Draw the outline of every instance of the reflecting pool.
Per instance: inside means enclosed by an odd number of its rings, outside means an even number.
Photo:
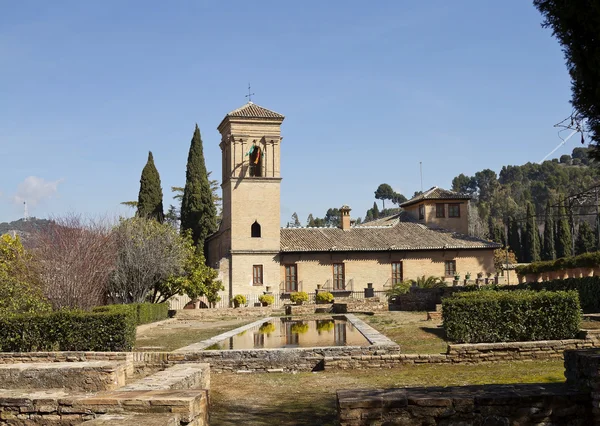
[[[369,341],[351,323],[342,317],[313,320],[299,320],[287,318],[272,319],[206,348],[206,350],[221,350],[275,348],[315,347],[336,346],[370,346]]]

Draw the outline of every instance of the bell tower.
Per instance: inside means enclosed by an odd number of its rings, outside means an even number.
[[[222,188],[223,206],[222,221],[218,232],[220,259],[222,278],[225,286],[231,296],[238,294],[263,294],[267,285],[275,292],[279,286],[280,276],[279,254],[280,250],[280,146],[282,138],[280,128],[285,116],[249,102],[243,106],[227,114],[218,127],[221,137],[220,147],[222,152]],[[222,266],[226,257],[228,261],[228,279]]]

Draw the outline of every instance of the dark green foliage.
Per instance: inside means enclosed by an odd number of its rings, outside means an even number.
[[[509,218],[508,233],[508,245],[510,249],[515,255],[517,261],[521,262],[523,258],[523,252],[521,242],[521,238],[520,236],[518,222],[512,218]]]
[[[516,290],[518,291],[479,291],[460,293],[442,300],[442,315],[446,334],[450,340],[461,343],[481,343],[570,339],[577,336],[581,319],[580,305],[578,293],[574,291],[560,292]]]
[[[566,210],[564,197],[560,197],[559,200],[558,216],[557,221],[557,231],[555,243],[557,258],[567,257],[572,255],[572,243],[571,230]]]
[[[587,128],[594,142],[590,155],[596,159],[600,158],[600,150],[598,144],[600,140],[600,91],[597,86],[600,79],[600,44],[597,39],[600,32],[600,9],[596,1],[584,0],[534,0],[534,5],[544,17],[543,26],[551,28],[554,36],[558,39],[565,56],[567,68],[571,77],[572,98],[571,102],[576,111],[587,120]]]
[[[207,173],[204,159],[202,142],[198,126],[196,125],[192,139],[188,157],[186,173],[186,182],[183,195],[181,209],[181,233],[191,230],[193,242],[202,253],[206,238],[216,231],[216,218],[217,214]]]
[[[469,177],[461,173],[461,174],[455,177],[452,181],[452,191],[467,195],[473,195],[477,190],[477,182],[475,177]]]
[[[379,210],[377,204],[374,202],[372,209],[371,208],[372,212],[373,219],[378,219],[379,217]]]
[[[47,314],[33,315],[27,314],[0,318],[0,352],[63,351],[130,351],[135,343],[136,332],[134,315],[130,312],[97,312],[93,313],[80,311],[58,311]]]
[[[551,208],[551,203],[549,199],[546,206],[545,215],[546,213],[544,229],[543,246],[541,257],[542,260],[552,260],[556,259],[555,241],[554,228],[555,228],[553,214]]]
[[[504,245],[505,241],[503,228],[494,220],[492,216],[489,216],[488,225],[488,239],[494,242],[499,243]]]
[[[594,233],[590,225],[586,222],[582,222],[579,227],[578,235],[577,239],[575,243],[575,254],[577,255],[590,252],[595,251],[596,245],[596,238]]]
[[[540,260],[540,250],[539,233],[532,203],[527,203],[527,217],[525,235],[524,243],[525,261],[528,262],[536,262]]]
[[[163,204],[163,196],[159,174],[155,166],[152,152],[149,152],[147,163],[143,169],[140,180],[140,188],[137,205],[137,217],[152,218],[162,223],[164,219]]]
[[[389,184],[384,183],[379,185],[379,186],[375,192],[375,198],[381,200],[382,200],[383,205],[383,209],[385,209],[385,200],[392,200],[395,194],[394,190],[392,188]]]
[[[93,312],[100,312],[123,313],[130,314],[134,317],[136,325],[140,325],[160,321],[168,318],[169,305],[166,303],[133,303],[129,304],[117,304],[94,307]]]
[[[559,279],[542,282],[535,282],[516,285],[499,287],[504,290],[532,290],[539,291],[543,290],[554,291],[578,291],[581,307],[584,313],[596,313],[600,312],[600,277],[587,277],[583,278],[577,278]]]

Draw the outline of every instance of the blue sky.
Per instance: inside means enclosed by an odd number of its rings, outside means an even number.
[[[540,160],[560,142],[553,125],[570,114],[570,82],[558,42],[540,25],[541,17],[529,1],[484,2],[479,0],[411,2],[403,1],[204,2],[200,1],[69,1],[45,2],[24,0],[4,3],[0,19],[0,222],[19,219],[23,213],[22,199],[27,199],[31,216],[44,217],[76,211],[88,215],[130,215],[134,212],[118,204],[122,201],[137,199],[140,173],[151,149],[161,176],[166,207],[171,201],[170,187],[184,184],[187,153],[195,122],[200,126],[208,170],[220,177],[219,123],[226,113],[246,103],[247,84],[251,81],[255,103],[284,114],[282,153],[282,223],[286,222],[295,210],[303,223],[309,213],[322,217],[327,208],[350,204],[353,217],[362,216],[373,205],[375,188],[384,181],[407,196],[420,189],[419,162],[423,162],[423,187],[450,187],[452,178],[461,173],[472,174],[479,170]],[[554,155],[569,153],[578,143],[575,137]]]

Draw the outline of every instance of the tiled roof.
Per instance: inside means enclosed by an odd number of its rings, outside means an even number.
[[[373,220],[356,225],[354,227],[383,227],[381,226],[390,227],[396,225],[399,221],[408,222],[414,222],[414,219],[405,211],[400,211],[399,213],[392,215]]]
[[[267,119],[284,119],[283,115],[260,106],[255,104],[251,102],[249,102],[241,107],[228,113],[226,117],[235,117]]]
[[[474,249],[485,248],[494,249],[500,247],[499,244],[440,229],[433,229],[421,224],[409,222],[398,222],[393,226],[357,226],[347,230],[336,228],[281,228],[281,252],[312,252],[335,251],[382,251],[448,249]]]
[[[470,195],[466,195],[436,187],[433,187],[421,194],[416,196],[409,200],[401,204],[400,203],[400,207],[408,206],[424,200],[454,199],[471,199]]]

